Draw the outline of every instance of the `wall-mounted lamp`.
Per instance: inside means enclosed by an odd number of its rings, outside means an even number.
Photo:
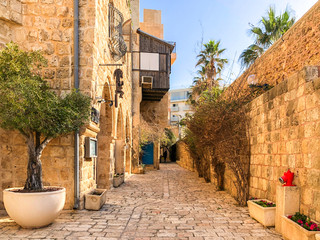
[[[99,99],[97,101],[97,103],[101,103],[99,104],[103,103],[110,102],[109,105],[111,108],[113,105],[114,101],[112,100],[106,100],[100,97],[99,97],[95,99]]]

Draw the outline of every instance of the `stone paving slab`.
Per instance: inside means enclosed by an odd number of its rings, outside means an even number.
[[[8,216],[0,215],[0,239],[69,239],[102,240],[125,239],[148,240],[164,239],[209,240],[223,240],[227,239],[260,240],[283,239],[271,228],[266,228],[249,217],[248,208],[238,207],[234,199],[224,191],[216,191],[214,186],[200,178],[194,173],[186,170],[175,164],[161,164],[159,171],[152,171],[142,175],[132,175],[121,187],[110,190],[107,194],[106,203],[100,211],[63,211],[59,218],[50,226],[40,229],[30,230],[21,228],[11,220]]]

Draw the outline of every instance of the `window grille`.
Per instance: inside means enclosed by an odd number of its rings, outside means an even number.
[[[108,16],[109,20],[109,48],[112,56],[115,61],[119,60],[125,55],[127,51],[127,47],[122,34],[123,16],[121,12],[110,3],[109,6],[109,12]]]

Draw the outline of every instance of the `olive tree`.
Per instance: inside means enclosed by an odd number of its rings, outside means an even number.
[[[28,150],[29,159],[27,169],[27,178],[24,189],[31,191],[38,191],[43,189],[41,156],[44,149],[52,139],[61,135],[69,133],[76,130],[88,121],[90,112],[90,98],[74,90],[67,94],[63,97],[59,96],[49,88],[48,83],[42,78],[41,69],[46,66],[46,60],[39,51],[33,51],[29,52],[21,50],[15,43],[8,43],[0,53],[0,127],[9,130],[17,130],[25,137]]]

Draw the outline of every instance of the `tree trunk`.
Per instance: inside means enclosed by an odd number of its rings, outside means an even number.
[[[34,155],[31,156],[29,153],[29,159],[27,171],[27,178],[24,189],[27,190],[39,190],[43,189],[42,176],[42,166],[40,158],[40,156]]]
[[[30,134],[27,140],[29,158],[27,170],[27,179],[24,188],[26,190],[39,190],[43,189],[42,176],[42,166],[40,158],[41,156],[42,151],[37,151],[34,142],[34,138],[33,134]]]

